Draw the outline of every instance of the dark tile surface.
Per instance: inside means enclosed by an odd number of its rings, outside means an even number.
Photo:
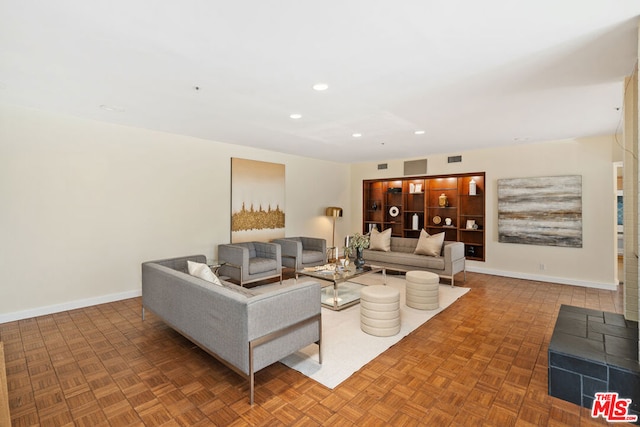
[[[616,313],[612,313],[604,312],[604,316],[605,322],[606,324],[619,326],[627,328],[626,322],[623,315]]]
[[[555,367],[561,368],[565,370],[573,372],[593,378],[599,379],[605,381],[607,380],[607,367],[606,363],[600,363],[576,357],[560,354],[552,351],[549,356],[549,365]]]
[[[607,390],[607,380],[603,381],[591,378],[585,377],[583,379],[583,394],[586,395],[591,396],[592,400],[596,392],[602,392],[603,390]]]
[[[572,355],[579,356],[584,359],[592,360],[603,363],[606,363],[606,359],[604,349],[604,343],[587,339],[586,338],[556,331],[553,335],[549,346],[549,350],[554,352],[561,353],[568,355]]]
[[[632,360],[637,360],[638,352],[638,341],[627,338],[621,338],[617,336],[605,335],[605,350],[608,355],[611,355]]]
[[[587,322],[586,317],[583,316],[583,320],[579,320],[571,317],[558,317],[556,324],[555,331],[561,332],[579,337],[587,337]]]
[[[594,322],[588,322],[588,330],[606,335],[615,336],[623,338],[634,339],[634,337],[637,342],[638,334],[637,328],[635,331],[632,329],[625,326],[613,325],[606,323],[605,324]]]
[[[581,380],[580,375],[560,369],[551,367],[550,370],[552,374],[549,378],[549,382],[550,394],[555,397],[574,403],[578,405],[582,405]]]
[[[632,399],[630,413],[637,414],[640,410],[640,364],[638,360],[638,322],[626,321],[621,314],[611,313],[577,307],[562,305],[560,309],[548,350],[549,364],[549,394],[590,409],[596,392],[611,391],[619,392],[620,397]]]
[[[560,311],[563,315],[573,313],[578,313],[590,316],[596,316],[603,317],[603,311],[585,308],[562,304]]]
[[[636,411],[640,411],[640,374],[634,374],[614,368],[610,368],[609,379],[609,388],[613,391],[617,391],[622,398],[628,398],[632,399],[631,408]]]

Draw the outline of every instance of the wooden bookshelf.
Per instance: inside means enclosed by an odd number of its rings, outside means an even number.
[[[430,235],[445,232],[445,240],[459,241],[465,243],[465,254],[467,259],[485,261],[485,172],[472,173],[370,180],[363,180],[363,234],[375,227],[380,231],[391,228],[392,236],[417,238],[423,227]],[[475,194],[470,193],[470,183],[472,179],[475,184]],[[417,227],[413,224],[417,216]]]

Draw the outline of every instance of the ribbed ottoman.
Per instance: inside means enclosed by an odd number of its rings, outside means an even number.
[[[378,285],[364,287],[361,291],[360,305],[361,307],[361,330],[371,335],[382,337],[396,335],[400,330],[400,294],[398,290],[388,286]]]
[[[439,308],[439,275],[424,271],[410,271],[406,273],[406,305],[413,308],[424,310],[433,310]]]

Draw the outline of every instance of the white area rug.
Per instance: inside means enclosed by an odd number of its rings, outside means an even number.
[[[360,328],[360,308],[359,304],[338,312],[322,308],[323,348],[323,364],[318,364],[318,346],[313,344],[281,360],[281,362],[328,387],[333,389],[370,361],[434,316],[445,309],[470,290],[469,288],[455,287],[448,285],[440,285],[439,299],[440,309],[430,311],[413,309],[405,305],[405,276],[387,276],[387,285],[399,289],[400,293],[401,319],[401,330],[397,335],[390,337],[375,337],[362,332]],[[369,285],[383,284],[382,274],[371,274],[356,279],[357,282]],[[302,278],[300,280],[308,281],[314,279]]]

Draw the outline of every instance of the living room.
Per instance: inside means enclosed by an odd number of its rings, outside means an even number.
[[[528,137],[537,128],[533,113],[546,107],[533,103],[518,126],[506,113],[485,124],[503,137],[480,147],[454,144],[442,136],[452,130],[459,131],[478,111],[458,100],[448,99],[447,109],[461,109],[437,136],[418,134],[405,122],[392,119],[380,123],[401,127],[412,139],[394,147],[394,138],[369,140],[348,134],[337,143],[319,144],[321,138],[298,138],[305,128],[318,136],[324,128],[316,122],[306,128],[287,122],[292,131],[279,133],[263,127],[265,141],[281,138],[320,146],[324,156],[305,155],[304,144],[288,151],[254,137],[252,144],[235,143],[238,135],[222,132],[215,138],[202,136],[212,129],[221,128],[224,120],[207,110],[210,101],[192,100],[200,123],[176,106],[164,106],[154,119],[180,117],[171,126],[154,128],[129,117],[134,112],[147,120],[144,103],[131,102],[125,111],[109,107],[123,92],[110,89],[90,94],[83,90],[69,90],[69,84],[35,85],[28,89],[22,79],[6,77],[4,64],[0,68],[0,198],[4,201],[1,217],[0,324],[9,339],[17,328],[27,338],[40,329],[46,338],[44,323],[60,319],[49,315],[71,313],[81,317],[139,310],[142,261],[200,253],[215,261],[219,244],[230,242],[231,158],[243,158],[285,165],[285,235],[315,236],[333,241],[332,219],[324,215],[326,206],[342,206],[344,215],[336,220],[335,241],[339,244],[347,235],[363,231],[363,180],[404,177],[404,161],[426,159],[426,176],[481,172],[486,174],[486,225],[485,261],[468,260],[469,286],[478,290],[463,311],[455,309],[435,321],[432,336],[420,331],[404,343],[402,356],[408,359],[427,341],[443,365],[427,365],[435,370],[453,362],[442,356],[452,344],[446,338],[467,331],[479,332],[493,330],[501,332],[498,356],[515,340],[513,333],[526,329],[535,332],[520,341],[535,338],[534,390],[516,386],[523,401],[544,406],[535,416],[588,420],[588,414],[536,394],[544,388],[546,360],[540,344],[548,341],[556,304],[567,303],[633,313],[639,311],[631,299],[623,302],[618,266],[616,223],[616,162],[633,163],[637,155],[637,102],[615,96],[610,104],[593,107],[614,124],[607,132],[584,136]],[[575,175],[582,177],[582,247],[576,248],[499,243],[498,235],[498,179]],[[279,366],[264,373],[257,391],[259,398],[287,399],[277,376],[296,382],[296,393],[309,394],[330,407],[332,398],[348,400],[343,394],[360,393],[358,399],[367,400],[366,382],[376,394],[386,388],[373,379],[376,370],[392,358],[383,356],[356,378],[350,388],[334,394],[304,382]],[[261,418],[245,406],[244,385],[222,369],[218,379],[227,386],[214,405],[232,405],[246,419]],[[593,86],[614,86],[620,95],[637,94],[637,76],[628,84],[607,74]],[[637,266],[630,262],[625,273],[627,295],[638,300]],[[183,357],[188,344],[170,333],[171,355]],[[189,98],[223,86],[188,87],[175,98]],[[162,327],[153,322],[147,331],[157,349],[162,348]],[[597,58],[586,61],[570,43],[555,52],[577,54],[579,66],[593,65]],[[82,109],[50,107],[68,98],[84,102]],[[503,68],[530,66],[536,55],[521,63],[506,61]],[[24,67],[44,70],[48,55]],[[622,35],[606,27],[602,36],[608,42]],[[24,94],[41,91],[31,102],[16,102]],[[557,71],[553,60],[537,85]],[[570,110],[553,114],[587,122]],[[559,66],[572,87],[573,68]],[[71,80],[83,81],[81,67],[69,74]],[[210,368],[210,360],[196,354],[188,366],[203,361]],[[458,94],[470,91],[476,80],[461,85]],[[336,114],[337,130],[351,128]],[[611,59],[612,69],[634,71]],[[508,305],[488,311],[483,303]],[[245,124],[248,128],[261,121],[252,116]],[[527,358],[516,359],[511,365],[521,368]],[[14,67],[15,75],[30,75],[20,67]],[[294,410],[304,412],[305,404],[297,401]],[[449,156],[461,156],[461,162],[448,163]],[[14,65],[26,59],[8,55]],[[318,424],[324,414],[320,412],[311,417]],[[20,33],[17,21],[11,23],[12,32]],[[240,111],[239,104],[230,103],[228,110]],[[4,353],[14,365],[18,355]],[[504,322],[513,322],[513,329],[501,329]],[[241,117],[230,124],[243,129]],[[505,123],[523,129],[518,135]],[[15,388],[25,385],[9,376]],[[468,359],[483,359],[480,350]],[[518,99],[518,104],[528,104],[528,96]],[[153,93],[152,84],[139,92]],[[250,116],[257,105],[245,106]],[[471,93],[471,98],[482,96],[482,90]],[[349,124],[362,123],[358,114]],[[637,251],[627,249],[628,261]],[[482,397],[474,409],[481,413]],[[313,96],[310,80],[304,86]],[[424,123],[438,122],[436,114]],[[429,378],[435,390],[439,379]],[[525,409],[515,415],[527,419]],[[135,323],[133,335],[143,326]],[[504,390],[494,384],[496,395]],[[144,76],[136,79],[143,87]],[[459,278],[455,285],[466,286]]]
[[[346,235],[360,230],[362,210],[362,179],[402,176],[403,159],[389,161],[383,176],[375,163],[334,163],[233,145],[20,108],[2,107],[4,158],[12,160],[4,169],[9,187],[3,199],[7,202],[5,226],[4,283],[14,283],[0,303],[0,320],[7,321],[140,295],[140,262],[189,253],[203,253],[215,260],[217,244],[230,242],[230,176],[231,156],[286,164],[286,235],[312,235],[332,241],[332,223],[324,214],[325,206],[344,206],[344,216],[336,221],[336,241],[342,241]],[[462,163],[447,164],[447,154],[427,156],[429,175],[486,171],[489,187],[486,201],[488,224],[496,223],[496,182],[500,178],[566,175],[583,175],[584,247],[564,248],[498,243],[494,226],[487,237],[487,258],[485,262],[468,261],[468,271],[608,289],[615,288],[616,270],[613,162],[620,161],[622,153],[613,135],[600,137],[532,144],[449,154],[462,155]]]

